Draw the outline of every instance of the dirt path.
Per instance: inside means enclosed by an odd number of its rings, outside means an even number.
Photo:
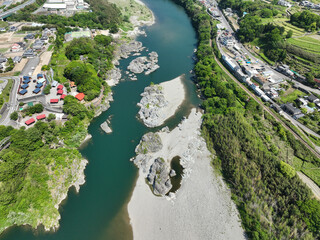
[[[308,177],[301,172],[297,172],[297,174],[302,181],[308,186],[313,193],[315,197],[319,200],[320,200],[320,189],[314,181],[313,181]]]

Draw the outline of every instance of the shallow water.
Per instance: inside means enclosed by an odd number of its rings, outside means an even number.
[[[182,74],[186,74],[184,81],[187,92],[187,98],[183,105],[176,114],[165,123],[171,128],[175,127],[180,121],[182,117],[187,115],[191,107],[199,104],[194,85],[190,78],[189,72],[193,67],[192,55],[197,42],[195,32],[192,27],[190,20],[182,8],[170,1],[164,0],[145,0],[145,2],[154,13],[156,18],[156,24],[146,28],[147,37],[137,37],[149,51],[156,51],[159,55],[159,61],[160,69],[149,75],[138,75],[138,81],[133,81],[126,79],[116,86],[112,88],[114,100],[111,104],[110,109],[94,119],[89,127],[89,132],[93,137],[81,150],[82,155],[90,161],[85,171],[86,182],[80,189],[80,193],[76,194],[72,188],[69,192],[68,197],[60,207],[61,218],[60,227],[56,232],[47,233],[40,229],[34,231],[29,227],[12,227],[0,236],[0,240],[30,240],[34,239],[41,240],[65,240],[132,239],[132,234],[126,209],[126,205],[130,198],[137,174],[137,169],[129,159],[135,155],[134,150],[143,134],[149,131],[137,118],[138,108],[136,104],[140,101],[143,90],[150,82],[159,83],[175,78]],[[110,116],[113,133],[107,135],[100,129],[100,125]],[[123,75],[128,64],[134,57],[119,61]]]

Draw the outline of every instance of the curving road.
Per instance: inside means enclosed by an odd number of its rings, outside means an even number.
[[[22,9],[27,6],[34,3],[35,2],[37,1],[35,0],[30,0],[18,6],[8,10],[9,11],[7,11],[0,13],[0,18],[3,19],[11,15],[21,9]]]

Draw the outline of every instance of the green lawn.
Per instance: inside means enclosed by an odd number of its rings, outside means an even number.
[[[295,156],[293,160],[290,164],[294,167],[296,171],[300,171],[302,172],[315,182],[319,187],[320,185],[320,168],[313,164],[308,162],[304,162],[304,161],[296,157]]]
[[[301,97],[306,96],[306,94],[299,90],[295,89],[296,90],[290,89],[286,91],[280,98],[283,103],[292,102],[298,98]]]
[[[10,94],[13,83],[13,80],[12,79],[8,79],[8,82],[6,86],[3,90],[1,94],[0,95],[0,99],[4,99],[2,100],[4,101],[0,100],[0,108],[2,107],[4,103],[9,101]]]

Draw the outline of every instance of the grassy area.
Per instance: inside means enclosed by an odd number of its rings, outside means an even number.
[[[294,157],[293,161],[289,163],[295,168],[296,171],[300,171],[302,172],[315,182],[319,187],[320,185],[320,168],[309,162],[306,162],[301,159]]]
[[[110,0],[108,1],[117,5],[117,6],[121,11],[122,15],[123,15],[125,20],[121,26],[120,27],[125,31],[132,30],[132,25],[129,20],[131,16],[137,16],[138,20],[149,21],[153,19],[152,13],[146,6],[138,3],[134,0]]]
[[[0,53],[5,53],[8,49],[9,48],[0,48]]]
[[[299,90],[290,88],[290,89],[285,92],[280,98],[282,103],[292,102],[298,98],[301,97],[306,96],[306,94]]]
[[[261,20],[263,24],[272,23],[274,24],[285,28],[285,33],[286,33],[290,30],[294,31],[293,32],[293,36],[300,36],[304,34],[305,32],[305,30],[301,28],[296,27],[289,23],[289,19],[287,18],[266,18]]]
[[[63,82],[62,83],[67,81],[65,77],[63,76],[65,67],[70,63],[70,61],[65,55],[65,51],[66,47],[70,44],[66,43],[58,52],[54,52],[51,59],[50,65],[54,71],[54,72],[55,79],[59,80],[59,82]]]
[[[4,28],[8,26],[9,24],[8,23],[4,21],[0,21],[0,28]]]
[[[299,38],[291,38],[287,40],[290,43],[302,49],[313,53],[320,54],[320,41],[317,40],[309,37],[303,37]]]
[[[0,109],[3,105],[3,104],[9,101],[10,93],[13,85],[13,81],[12,79],[8,79],[8,82],[6,86],[3,90],[1,94],[0,95]]]

